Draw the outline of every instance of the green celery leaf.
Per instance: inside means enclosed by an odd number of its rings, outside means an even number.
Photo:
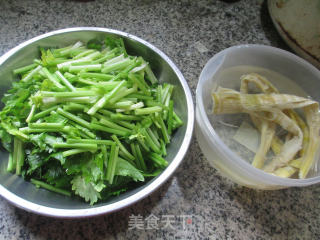
[[[107,186],[101,181],[96,184],[92,183],[93,186],[96,191],[100,192]]]
[[[27,175],[28,175],[32,174],[35,170],[39,168],[44,164],[45,160],[45,159],[42,153],[41,155],[40,149],[36,149],[30,150],[31,149],[27,149],[25,150],[26,156],[26,162],[28,163],[29,167],[27,171]]]
[[[102,46],[101,41],[100,41],[97,39],[92,39],[90,40],[89,40],[87,44],[87,48],[92,49],[94,49],[101,50]]]
[[[44,150],[46,149],[46,143],[44,142],[45,136],[47,134],[43,133],[39,133],[41,134],[30,134],[29,137],[30,140],[43,151]]]
[[[118,159],[117,165],[116,168],[115,175],[123,176],[127,176],[131,177],[134,181],[144,181],[144,177],[143,176],[138,169],[135,168],[135,167],[125,160],[121,159]]]
[[[141,174],[145,177],[153,177],[158,176],[162,171],[163,173],[163,169],[161,168],[159,168],[150,173],[143,173]]]
[[[103,171],[104,160],[104,156],[102,152],[100,152],[94,156],[94,160],[98,168],[102,171]]]
[[[90,201],[90,205],[92,205],[100,199],[101,199],[101,197],[100,193],[96,190],[96,186],[92,186],[94,185],[90,182],[86,182],[84,178],[83,177],[78,175],[71,181],[72,185],[72,190],[74,190],[76,194],[84,198],[86,202]]]
[[[40,134],[30,134],[29,137],[31,141],[43,151],[45,151],[49,153],[55,152],[55,148],[54,150],[53,145],[55,143],[59,143],[63,142],[63,139],[60,137],[56,137],[51,135],[47,133],[42,133]]]
[[[4,129],[0,126],[0,139],[1,137],[3,147],[8,151],[11,152],[11,148],[12,136]]]
[[[53,113],[52,113],[48,116],[44,118],[45,122],[52,123],[67,123],[68,121],[68,119],[61,115],[55,112]]]
[[[98,180],[102,180],[103,176],[103,172],[102,171],[97,164],[93,155],[93,154],[87,152],[80,155],[69,157],[67,161],[64,164],[64,168],[66,168],[66,171],[68,175],[76,174],[77,175],[82,175],[84,179],[88,182],[97,182]]]
[[[47,170],[43,176],[43,180],[44,178],[48,183],[57,187],[63,188],[66,189],[66,187],[71,187],[70,182],[72,179],[72,177],[68,176],[65,172],[61,165],[58,161],[51,161],[46,164],[46,166]]]
[[[103,175],[103,173],[101,169],[100,169],[95,161],[92,156],[92,159],[86,164],[85,168],[82,169],[83,175],[86,179],[88,181],[92,181],[96,182],[97,180],[102,179]]]
[[[125,48],[124,43],[122,38],[120,38],[109,36],[110,37],[106,37],[105,42],[105,44],[106,46],[112,48],[110,49],[118,48],[118,49],[120,53],[124,53],[125,56],[127,56],[127,53]]]
[[[60,161],[61,165],[63,165],[65,163],[66,159],[67,158],[63,156],[62,152],[56,152],[58,153],[54,153],[49,156],[53,158],[54,158]]]

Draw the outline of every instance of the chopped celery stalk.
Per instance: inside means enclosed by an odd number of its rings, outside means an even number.
[[[159,166],[166,167],[168,164],[169,163],[158,154],[154,153],[150,153],[152,154],[149,154],[150,159],[157,165]]]
[[[161,129],[160,127],[164,140],[164,141],[166,144],[170,143],[170,135],[168,133],[167,129],[163,120],[160,115],[159,117],[158,115],[158,122],[160,123]]]
[[[9,172],[12,172],[15,167],[14,164],[13,159],[13,155],[10,151],[8,159],[7,171]]]
[[[77,97],[92,96],[96,96],[97,94],[97,92],[95,91],[89,91],[83,90],[85,91],[80,91],[74,90],[76,91],[68,92],[54,92],[42,91],[40,92],[41,96],[46,97],[58,97],[56,98],[65,97]]]
[[[161,138],[160,141],[162,153],[162,155],[165,156],[167,155],[166,146],[163,140]]]
[[[86,138],[88,137],[93,139],[96,138],[96,135],[93,133],[87,128],[79,125],[79,124],[72,122],[73,123],[69,123],[73,126],[78,129],[84,134]]]
[[[119,92],[119,91],[126,83],[127,82],[123,80],[110,92],[106,94],[101,98],[89,109],[87,113],[91,115],[92,115],[98,111],[99,109],[103,108],[106,103]]]
[[[138,121],[142,119],[138,116],[131,115],[127,115],[119,113],[115,114],[112,114],[110,115],[111,119],[115,120],[119,120],[134,121],[136,121],[134,120]]]
[[[135,124],[134,124],[124,121],[119,120],[116,122],[124,127],[132,130],[133,129],[136,127]]]
[[[89,78],[94,79],[103,80],[107,81],[112,79],[113,77],[113,75],[100,73],[83,72],[80,72],[79,75],[79,77],[84,78]]]
[[[51,132],[67,132],[71,130],[72,129],[68,126],[64,126],[66,127],[56,127],[52,128],[48,127],[44,128],[46,127],[38,128],[31,128],[29,127],[19,128],[20,131],[26,133],[34,133]]]
[[[146,83],[142,81],[139,80],[135,75],[136,74],[132,74],[132,73],[128,75],[128,78],[132,80],[136,85],[137,83],[138,88],[140,88],[143,93],[148,96],[150,96],[151,95],[149,91],[148,92],[148,87]]]
[[[19,175],[21,174],[21,169],[24,163],[24,149],[23,142],[21,140],[17,139],[15,139],[16,141],[16,145],[14,151],[17,153],[14,155],[16,159],[13,161],[16,162],[16,174]]]
[[[62,152],[63,157],[67,157],[73,155],[74,155],[85,152],[90,151],[87,149],[76,148],[74,149],[67,150]]]
[[[31,128],[54,128],[52,129],[57,128],[63,128],[64,126],[64,124],[62,123],[30,123],[28,126]]]
[[[16,137],[14,137],[13,149],[12,158],[12,163],[11,163],[9,167],[8,165],[8,171],[12,172],[12,171],[16,169],[17,163],[17,158],[18,148],[19,142],[20,140]]]
[[[35,112],[36,106],[34,103],[31,108],[30,112],[26,120],[27,123],[31,122],[31,121],[33,117]]]
[[[57,112],[60,114],[67,118],[68,118],[73,121],[89,129],[91,129],[90,124],[90,123],[86,121],[71,113],[67,112],[60,108],[59,109],[58,107]]]
[[[28,71],[33,69],[39,65],[35,63],[34,63],[20,68],[18,68],[14,70],[13,71],[14,75],[22,74]]]
[[[107,176],[106,177],[110,184],[114,183],[113,182],[114,176],[116,165],[118,160],[119,146],[113,145],[111,147],[111,151],[108,163],[107,174]]]
[[[155,84],[159,82],[158,81],[154,74],[149,65],[147,65],[145,69],[146,71],[147,76],[149,80],[151,83],[151,84]]]
[[[111,137],[116,143],[119,147],[119,148],[124,154],[124,156],[130,160],[134,160],[134,156],[125,148],[116,135],[112,135]]]
[[[56,79],[48,70],[48,69],[44,67],[43,66],[42,71],[46,76],[57,88],[62,89],[64,88]]]
[[[80,53],[73,57],[73,59],[79,59],[89,55],[90,54],[95,52],[95,50],[91,49],[87,50],[86,50]]]
[[[41,118],[47,116],[45,115],[51,114],[49,113],[55,110],[60,106],[58,105],[54,105],[56,106],[53,106],[43,111],[38,113],[33,116],[32,120],[35,121]]]
[[[88,107],[87,106],[82,104],[76,103],[70,102],[72,103],[69,103],[63,106],[63,110],[68,111],[77,111],[84,110]]]
[[[105,62],[106,61],[110,59],[115,57],[115,56],[114,52],[111,52],[102,57],[93,61],[92,63],[96,64]]]
[[[41,187],[50,191],[58,193],[66,196],[71,197],[71,193],[67,191],[53,186],[48,184],[41,181],[36,180],[34,179],[30,179],[31,183],[32,183],[38,187]]]
[[[131,151],[134,157],[135,163],[135,164],[139,170],[140,169],[142,168],[140,164],[140,162],[138,158],[138,157],[134,143],[130,143],[130,145]]]
[[[129,95],[128,96],[128,97],[139,98],[137,99],[146,100],[153,100],[153,97],[152,96],[148,96],[138,93],[134,93]]]
[[[168,119],[168,134],[170,135],[172,134],[173,120],[173,102],[171,99],[169,103]]]
[[[158,112],[162,111],[162,107],[158,106],[153,106],[155,107],[149,107],[145,108],[135,109],[135,115],[147,115]]]
[[[135,148],[136,150],[137,156],[139,160],[141,168],[143,171],[146,171],[147,168],[143,157],[142,153],[140,149],[139,144],[135,144]]]
[[[68,138],[67,143],[81,143],[96,144],[111,145],[115,144],[114,141],[110,140],[106,140],[92,139],[69,139]]]
[[[31,80],[33,76],[39,72],[41,69],[42,71],[42,66],[38,65],[40,66],[38,66],[32,70],[20,80],[26,82],[27,82]]]
[[[107,61],[104,65],[105,66],[109,66],[113,64],[121,61],[125,59],[124,56],[124,54],[122,54],[120,55],[115,57]]]
[[[123,69],[128,66],[128,65],[133,63],[133,60],[132,60],[128,58],[127,58],[125,59],[124,59],[120,61],[114,63],[108,64],[104,64],[104,68],[100,71],[103,73],[109,73],[113,71],[117,71]]]
[[[112,134],[115,134],[121,136],[126,136],[130,134],[130,131],[126,131],[112,128],[106,127],[98,124],[92,123],[90,123],[90,127],[93,129],[98,130]]]
[[[100,122],[101,124],[111,128],[117,129],[125,131],[130,131],[130,130],[124,127],[122,127],[115,123],[111,121],[110,121],[104,117],[100,119]]]
[[[68,70],[72,73],[77,73],[81,71],[95,71],[93,72],[97,71],[97,72],[101,70],[101,64],[93,64],[89,65],[85,65],[75,66],[71,65]]]
[[[62,72],[56,71],[55,73],[60,80],[61,81],[63,82],[70,91],[75,91],[75,89],[73,85],[60,73]]]
[[[57,64],[57,68],[60,69],[69,69],[67,68],[73,64],[78,63],[85,63],[89,61],[86,59],[78,59],[76,60],[72,60],[64,62],[63,63]]]
[[[147,130],[147,132],[151,138],[153,142],[157,145],[158,149],[160,146],[160,144],[157,138],[154,134],[152,130],[149,128],[145,129]]]
[[[131,88],[129,89],[125,89],[122,91],[120,90],[118,94],[112,98],[111,98],[109,102],[111,103],[111,104],[116,102],[120,100],[126,96],[130,94],[135,92],[136,90],[135,88]]]
[[[60,103],[64,103],[65,104],[70,102],[79,103],[84,103],[89,104],[95,102],[97,98],[95,97],[97,96],[85,96],[83,97],[42,97],[42,101],[43,105],[47,105],[46,106]]]
[[[157,144],[154,143],[154,142],[148,133],[145,129],[143,129],[141,130],[145,137],[146,143],[153,151],[157,153],[161,153],[161,151]]]
[[[55,148],[73,148],[84,149],[93,151],[97,150],[97,144],[81,143],[72,143],[74,144],[68,143],[54,143],[53,146]]]

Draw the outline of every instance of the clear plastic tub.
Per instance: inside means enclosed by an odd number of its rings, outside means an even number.
[[[238,90],[240,86],[240,76],[246,73],[256,72],[266,77],[283,93],[293,94],[306,97],[310,97],[316,101],[320,101],[320,71],[306,61],[295,55],[286,51],[272,47],[260,45],[242,45],[229,48],[222,51],[209,60],[201,73],[197,87],[196,94],[196,135],[201,148],[204,154],[211,164],[225,176],[237,183],[251,188],[264,189],[277,189],[298,186],[306,186],[320,182],[320,171],[315,171],[308,175],[307,179],[294,179],[278,177],[251,166],[250,161],[255,154],[235,141],[233,137],[238,128],[232,126],[239,126],[245,116],[244,114],[218,115],[211,114],[212,108],[212,104],[211,91],[218,86],[233,88]]]

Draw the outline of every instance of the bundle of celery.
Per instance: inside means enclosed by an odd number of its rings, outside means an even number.
[[[309,99],[293,95],[282,94],[264,77],[254,73],[241,76],[241,83],[240,92],[230,89],[224,88],[220,88],[212,94],[214,105],[213,112],[217,114],[232,113],[248,113],[253,123],[261,133],[260,144],[259,148],[252,162],[252,166],[281,177],[291,177],[297,173],[299,178],[306,178],[312,168],[317,169],[317,162],[319,161],[320,143],[319,130],[320,132],[320,120],[319,103]],[[287,132],[283,139],[279,138],[276,133],[276,126],[278,125]],[[254,94],[249,94],[249,83],[253,84],[260,93]],[[271,147],[275,157],[269,162],[266,162],[266,156]],[[305,120],[294,110],[299,108],[303,109]]]
[[[89,41],[86,46],[80,42],[68,47],[56,49],[41,49],[41,59],[36,59],[33,64],[14,70],[14,74],[20,76],[21,80],[13,83],[11,88],[2,100],[5,105],[0,114],[1,125],[0,134],[3,145],[10,153],[7,170],[19,174],[36,185],[69,196],[73,192],[93,204],[100,199],[104,199],[130,189],[135,181],[145,181],[145,177],[157,176],[168,164],[164,158],[166,154],[166,145],[169,144],[172,132],[183,124],[173,109],[172,95],[174,86],[165,83],[160,85],[147,62],[141,57],[128,56],[122,38],[109,38],[102,43],[96,40]]]

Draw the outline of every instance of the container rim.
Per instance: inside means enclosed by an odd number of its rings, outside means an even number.
[[[186,98],[187,108],[187,121],[186,132],[180,148],[173,160],[168,166],[153,182],[134,194],[126,198],[116,202],[102,206],[83,209],[66,209],[49,207],[34,203],[24,199],[16,195],[8,190],[0,184],[0,195],[16,206],[27,211],[46,216],[62,218],[77,218],[95,216],[113,212],[129,206],[146,197],[161,186],[175,171],[183,159],[189,147],[192,138],[194,125],[194,105],[190,89],[184,77],[178,68],[169,57],[156,47],[144,40],[131,34],[120,31],[107,28],[89,27],[77,27],[73,28],[67,28],[46,33],[33,38],[22,43],[10,50],[0,57],[0,66],[10,57],[23,48],[30,44],[52,36],[61,34],[85,31],[99,32],[118,35],[141,43],[158,54],[161,58],[167,62],[177,76],[181,84]]]
[[[259,178],[272,184],[290,186],[306,186],[320,182],[320,176],[303,179],[298,179],[284,178],[272,175],[254,167],[231,150],[220,138],[210,123],[204,105],[202,98],[203,91],[202,86],[207,79],[205,79],[204,74],[210,67],[212,70],[212,64],[224,56],[236,50],[248,50],[267,51],[288,59],[316,74],[320,76],[320,71],[315,67],[303,59],[287,51],[274,47],[257,44],[244,44],[230,47],[221,51],[215,55],[207,62],[200,75],[196,91],[196,105],[199,109],[200,118],[203,120],[204,133],[208,136],[208,139],[217,152],[227,157],[225,160],[230,162],[242,171],[255,178]]]

